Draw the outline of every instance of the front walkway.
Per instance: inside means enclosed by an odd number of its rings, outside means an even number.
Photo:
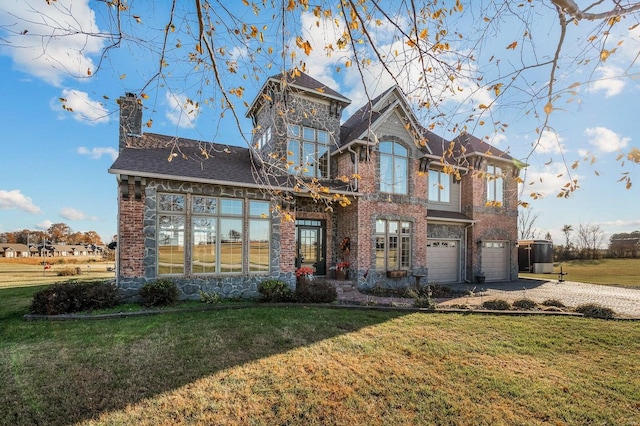
[[[540,303],[549,299],[555,299],[572,308],[588,303],[595,303],[613,310],[619,317],[640,318],[640,289],[590,284],[567,281],[562,282],[527,279],[521,279],[511,282],[486,283],[481,285],[475,284],[449,284],[445,286],[455,290],[472,291],[473,295],[447,300],[436,299],[437,306],[443,308],[453,305],[467,305],[473,307],[480,306],[484,301],[494,299],[502,299],[510,302],[525,298]],[[368,295],[361,293],[354,288],[354,283],[350,281],[333,281],[336,285],[340,301],[362,304],[371,304],[405,306],[413,306],[413,300],[395,297],[380,297]]]

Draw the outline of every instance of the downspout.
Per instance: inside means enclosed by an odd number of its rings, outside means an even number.
[[[470,284],[472,282],[468,279],[467,274],[467,264],[466,264],[468,256],[468,232],[469,228],[473,227],[475,223],[475,221],[473,221],[470,225],[466,226],[464,230],[464,240],[465,238],[464,247],[465,247],[464,252],[464,282]]]

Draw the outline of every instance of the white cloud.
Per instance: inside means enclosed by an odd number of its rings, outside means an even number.
[[[42,213],[39,207],[33,204],[32,199],[22,194],[20,190],[14,190],[8,191],[4,190],[0,190],[0,210],[20,210],[34,214]]]
[[[568,183],[573,183],[572,180],[578,180],[578,186],[585,177],[573,172],[569,175],[567,171],[567,166],[561,163],[553,163],[545,166],[530,166],[524,170],[521,177],[524,181],[521,199],[524,201],[529,201],[529,196],[533,193],[541,194],[543,196],[554,196],[562,191],[560,190]]]
[[[48,230],[51,226],[53,223],[52,221],[47,219],[37,224],[36,225],[36,229],[43,230]]]
[[[533,144],[537,153],[555,153],[566,152],[565,146],[563,143],[564,139],[554,131],[550,130],[543,131],[538,140],[535,140]]]
[[[604,91],[606,97],[611,97],[620,94],[625,86],[625,81],[622,77],[624,74],[624,70],[615,66],[608,65],[599,67],[596,70],[600,75],[598,79],[590,83],[587,87],[587,92],[593,92]]]
[[[109,122],[109,112],[101,102],[90,99],[88,93],[76,90],[64,89],[60,96],[67,101],[62,102],[58,99],[52,99],[50,102],[51,109],[61,113],[61,117],[65,118],[67,114],[71,114],[74,119],[92,125]],[[61,108],[63,104],[67,109],[66,111]]]
[[[598,149],[599,151],[607,153],[619,151],[627,146],[631,139],[627,137],[622,137],[611,130],[604,127],[596,127],[594,128],[587,128],[584,133],[587,138],[589,143]]]
[[[598,225],[610,227],[640,227],[640,219],[636,220],[618,220],[608,221],[596,222],[595,225]]]
[[[200,111],[192,104],[187,102],[187,97],[183,95],[178,95],[167,92],[165,96],[168,106],[168,110],[166,114],[167,119],[173,124],[179,127],[186,128],[191,128],[195,127],[196,121]]]
[[[69,220],[96,220],[96,218],[89,216],[85,213],[79,210],[69,207],[65,207],[60,210],[59,214],[63,218]]]
[[[118,156],[118,152],[116,149],[109,147],[98,147],[90,149],[82,146],[77,149],[77,153],[81,155],[85,155],[92,159],[101,159],[103,155],[107,155],[111,157],[111,159],[115,161]]]
[[[55,2],[47,2],[40,0],[23,0],[19,1],[3,1],[0,7],[0,25],[7,33],[3,37],[7,42],[1,53],[11,57],[16,68],[55,86],[60,86],[66,76],[88,77],[88,70],[94,71],[95,66],[90,56],[99,53],[104,46],[104,38],[89,35],[99,33],[94,11],[89,7],[89,0],[59,0]]]

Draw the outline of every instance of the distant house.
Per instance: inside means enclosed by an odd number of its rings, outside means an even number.
[[[294,284],[297,267],[311,266],[317,274],[330,276],[337,262],[349,262],[349,273],[359,288],[410,285],[423,278],[432,283],[475,282],[481,274],[488,281],[517,279],[517,176],[521,166],[508,154],[467,133],[449,141],[426,130],[397,86],[391,87],[341,123],[342,112],[351,101],[303,72],[299,74],[269,78],[247,111],[255,129],[251,148],[229,146],[142,132],[142,107],[133,94],[121,98],[119,156],[108,171],[116,176],[118,185],[118,241],[117,284],[123,292],[134,294],[145,282],[167,277],[177,282],[184,298],[196,297],[199,290],[214,291],[226,297],[255,296],[257,285],[270,276]],[[297,178],[326,189],[344,204],[330,209],[299,187]]]
[[[25,244],[10,243],[0,244],[0,256],[7,258],[29,257],[31,255],[31,251],[29,247]]]

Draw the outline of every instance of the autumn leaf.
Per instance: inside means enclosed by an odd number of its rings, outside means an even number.
[[[551,102],[549,102],[545,105],[544,110],[547,115],[550,115],[553,110],[553,106]]]
[[[515,49],[517,46],[518,42],[516,41],[513,42],[506,47],[506,49]]]
[[[605,49],[603,49],[600,54],[600,59],[604,62],[607,60],[611,53],[609,50]]]

